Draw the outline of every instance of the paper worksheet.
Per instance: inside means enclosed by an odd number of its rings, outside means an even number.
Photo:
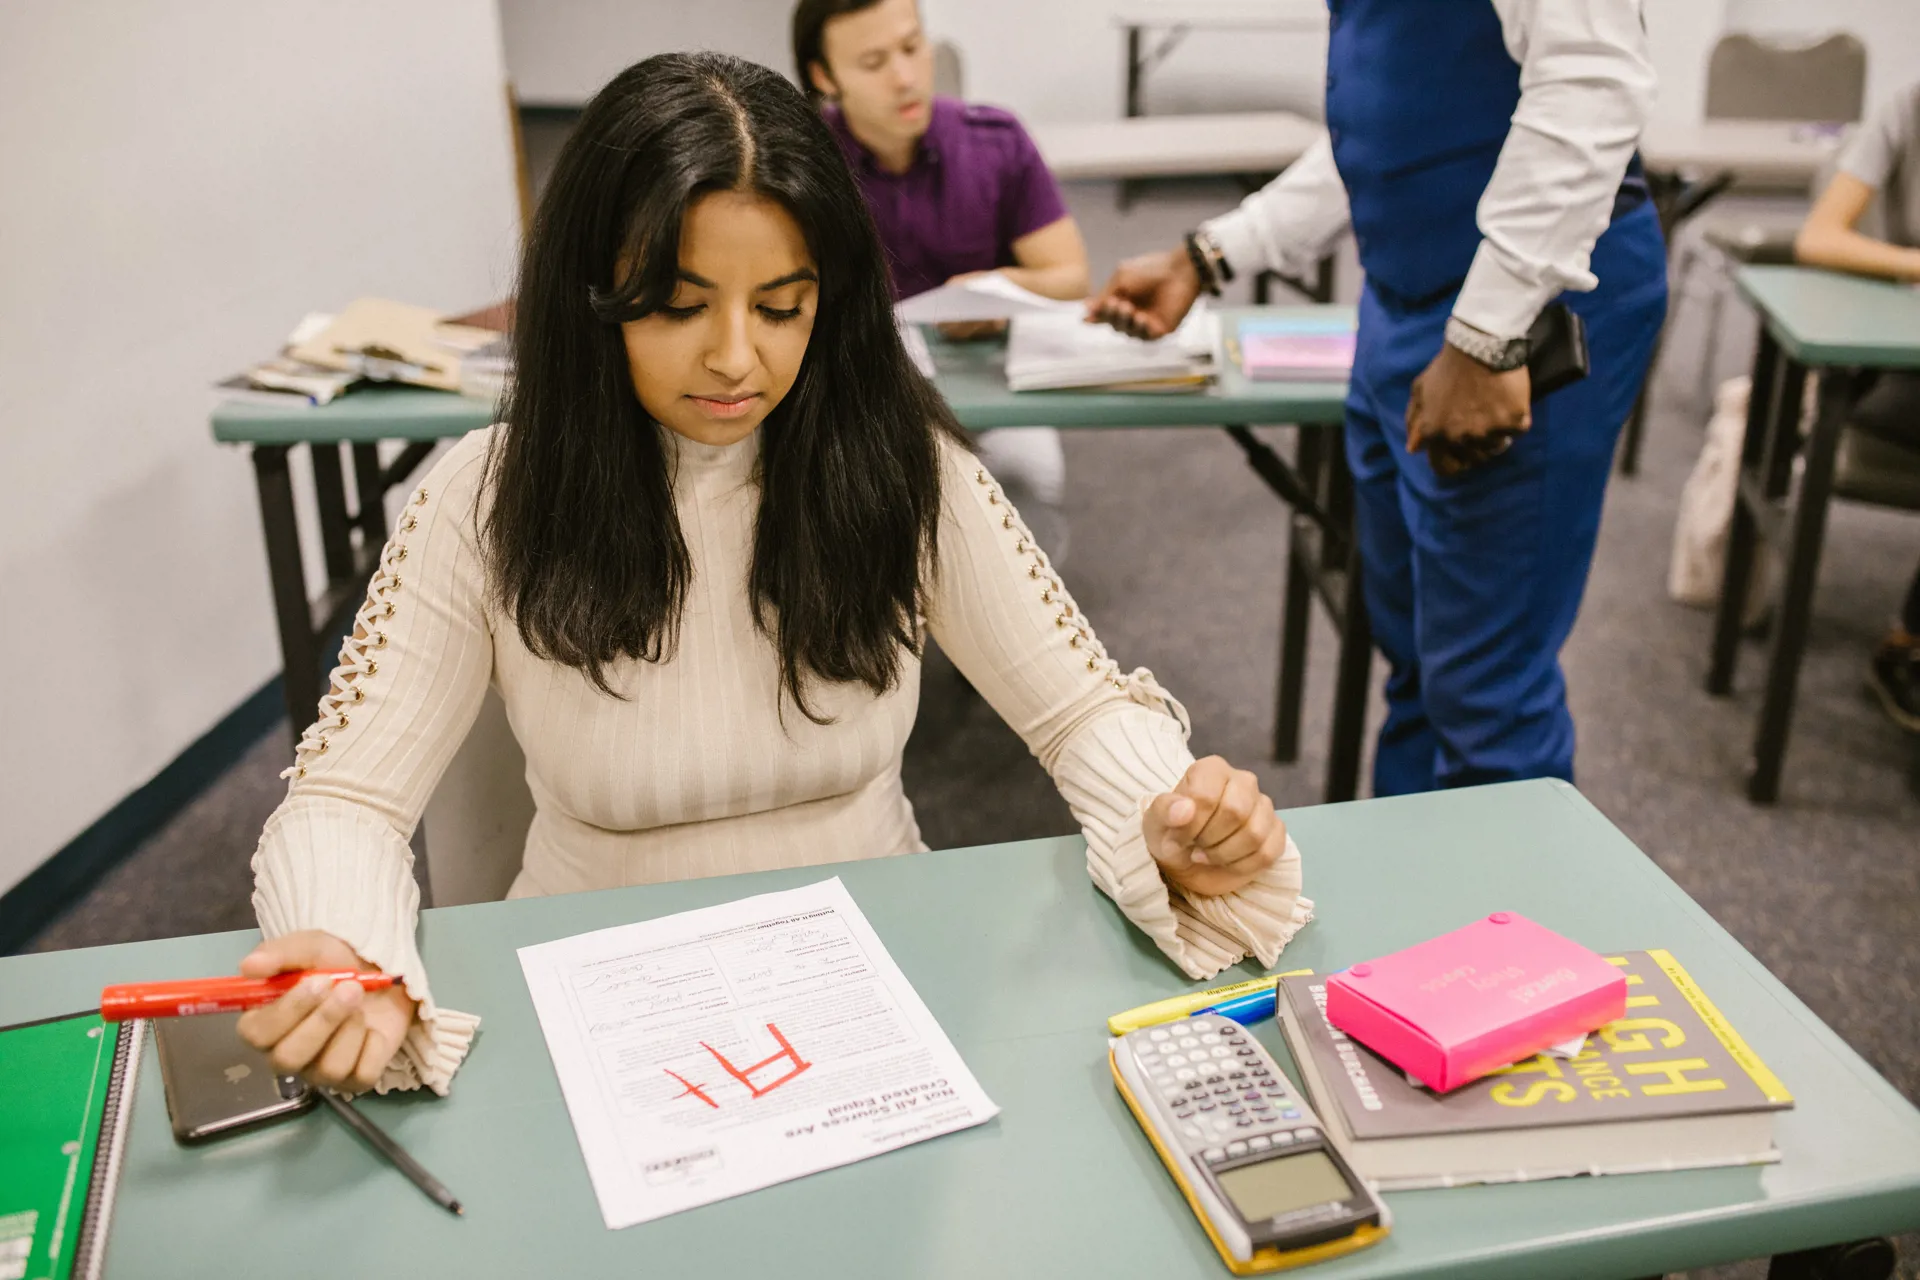
[[[1017,285],[996,270],[972,276],[956,283],[947,283],[903,300],[896,305],[896,313],[903,322],[915,324],[957,323],[1008,319],[1017,315],[1050,313],[1079,315],[1084,309],[1084,303],[1047,298]]]
[[[997,1112],[837,877],[814,885],[522,948],[518,954],[607,1227],[630,1226],[982,1123]]]

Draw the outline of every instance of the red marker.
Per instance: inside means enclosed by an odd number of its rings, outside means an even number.
[[[290,971],[266,979],[226,976],[174,981],[120,984],[103,988],[100,1009],[103,1020],[116,1021],[131,1019],[187,1016],[242,1011],[274,1002],[310,976],[326,980],[329,985],[344,980],[357,980],[365,992],[383,991],[398,981],[396,975],[339,970]]]

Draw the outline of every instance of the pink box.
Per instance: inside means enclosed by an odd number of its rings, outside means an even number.
[[[1516,913],[1498,912],[1467,926],[1381,958],[1353,966],[1327,979],[1326,1016],[1335,1026],[1439,1092],[1446,1092],[1625,1015],[1627,982],[1620,970],[1593,952]]]

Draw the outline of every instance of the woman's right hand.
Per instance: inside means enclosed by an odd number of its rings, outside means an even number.
[[[308,979],[271,1004],[244,1012],[237,1026],[242,1039],[266,1053],[277,1073],[301,1075],[313,1083],[352,1094],[372,1090],[402,1042],[417,1013],[417,1004],[398,983],[381,992],[366,993],[357,982]],[[378,972],[340,938],[318,930],[305,930],[264,941],[240,963],[243,976],[263,978],[294,970],[337,969]]]
[[[1100,293],[1088,301],[1087,319],[1108,324],[1122,332],[1138,338],[1157,339],[1171,333],[1186,316],[1201,292],[1200,278],[1183,246],[1166,252],[1143,255],[1123,261]]]

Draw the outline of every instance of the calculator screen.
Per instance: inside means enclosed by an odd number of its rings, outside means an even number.
[[[1316,1204],[1351,1199],[1352,1190],[1344,1176],[1323,1150],[1308,1150],[1216,1173],[1217,1181],[1245,1220],[1255,1222]]]

